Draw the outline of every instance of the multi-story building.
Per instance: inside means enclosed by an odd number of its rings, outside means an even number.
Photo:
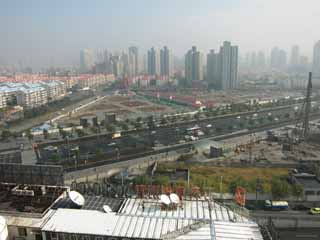
[[[85,49],[80,52],[80,72],[85,73],[91,71],[94,64],[95,59],[94,58],[94,54],[92,50],[90,49]]]
[[[95,74],[97,75],[83,75],[79,77],[78,84],[81,88],[95,88],[108,82],[110,82],[114,81],[114,75],[112,74],[105,75],[99,74]]]
[[[137,76],[139,73],[139,55],[138,48],[134,46],[130,46],[132,47],[129,47],[129,75],[130,77]]]
[[[148,74],[151,75],[159,75],[160,73],[160,64],[158,52],[152,47],[148,52],[147,62]]]
[[[64,83],[60,81],[49,81],[45,82],[39,81],[40,82],[30,83],[32,82],[16,83],[8,82],[0,84],[0,101],[3,107],[19,105],[28,108],[38,107],[39,106],[44,105],[49,101],[57,100],[65,95],[66,91],[66,87]]]
[[[59,78],[59,81],[63,82],[65,84],[66,88],[66,89],[70,89],[74,86],[77,85],[78,81],[78,77],[72,76],[68,77],[63,77]]]
[[[6,97],[4,93],[0,92],[0,109],[3,109],[7,107],[7,104]]]
[[[48,101],[52,101],[56,100],[65,96],[66,92],[66,86],[64,82],[58,81],[48,81],[46,82],[41,82],[40,84],[46,89],[48,98]]]
[[[29,85],[31,84],[26,85],[25,83],[25,87],[18,90],[16,95],[17,103],[18,105],[23,106],[27,108],[31,108],[38,107],[44,105],[48,102],[48,95],[46,89],[39,84],[35,85],[36,84]]]
[[[238,46],[232,46],[230,42],[225,41],[220,48],[220,52],[216,54],[213,50],[208,54],[207,59],[207,75],[208,82],[212,84],[215,88],[220,90],[233,89],[237,87],[238,73]]]
[[[164,46],[163,49],[160,50],[160,75],[165,76],[169,76],[169,77],[173,75],[173,59],[171,51],[166,47],[168,46]]]
[[[187,83],[191,83],[193,81],[198,81],[203,80],[203,71],[202,58],[202,54],[201,52],[197,50],[196,46],[193,46],[191,50],[189,50],[185,56],[185,75]]]
[[[313,56],[313,72],[316,77],[320,77],[320,40],[314,45]]]
[[[277,48],[279,47],[274,47],[271,52],[271,59],[270,65],[272,69],[279,70],[286,70],[287,64],[287,55],[285,51],[285,50]]]

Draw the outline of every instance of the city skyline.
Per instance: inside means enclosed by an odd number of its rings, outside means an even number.
[[[313,45],[319,38],[320,33],[314,28],[314,24],[320,21],[319,2],[312,0],[306,4],[296,1],[285,0],[280,3],[274,0],[268,1],[248,1],[244,3],[238,0],[221,2],[213,1],[204,1],[200,4],[190,1],[179,1],[164,1],[160,3],[145,1],[134,3],[123,1],[117,3],[92,1],[88,2],[82,1],[57,1],[53,2],[45,1],[30,1],[26,3],[19,1],[3,1],[0,6],[0,15],[2,20],[0,24],[0,31],[4,37],[0,46],[0,64],[16,64],[20,63],[26,66],[73,66],[77,65],[80,49],[91,48],[96,49],[107,48],[113,51],[117,49],[124,49],[132,45],[138,46],[143,53],[152,46],[170,46],[174,51],[176,56],[181,57],[190,46],[195,45],[203,52],[207,52],[213,48],[217,48],[220,42],[227,40],[237,43],[241,48],[242,53],[259,49],[268,53],[274,45],[289,52],[292,45],[299,45],[302,54],[312,58]],[[286,11],[289,3],[291,12]],[[190,38],[190,28],[193,32]],[[286,18],[282,18],[285,11]],[[274,16],[270,20],[269,15]]]

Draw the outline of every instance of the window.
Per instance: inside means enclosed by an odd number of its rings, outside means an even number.
[[[42,235],[41,233],[35,233],[35,240],[43,240]]]
[[[97,237],[99,236],[95,237],[95,240],[103,240],[103,238],[101,237]]]
[[[18,228],[18,232],[19,236],[24,237],[28,236],[27,235],[27,229],[25,228]]]
[[[51,232],[51,240],[57,240],[58,238],[57,233],[53,232]]]
[[[63,234],[64,236],[64,240],[70,240],[70,238],[69,234]]]

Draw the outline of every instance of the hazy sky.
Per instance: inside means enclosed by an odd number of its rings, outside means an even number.
[[[20,60],[26,65],[46,66],[51,63],[55,65],[78,64],[79,50],[83,48],[118,50],[136,44],[142,51],[153,46],[158,47],[166,45],[173,49],[175,55],[181,56],[193,45],[197,45],[204,53],[211,48],[217,49],[223,40],[229,40],[238,45],[242,53],[252,50],[263,50],[269,53],[270,49],[275,45],[289,50],[291,45],[298,44],[301,48],[301,52],[311,57],[313,45],[320,37],[320,0],[192,0],[56,0],[0,0],[0,62],[16,63]]]

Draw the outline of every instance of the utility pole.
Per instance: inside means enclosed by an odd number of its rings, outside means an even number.
[[[222,188],[223,176],[221,176],[220,179],[220,198],[222,201]]]

